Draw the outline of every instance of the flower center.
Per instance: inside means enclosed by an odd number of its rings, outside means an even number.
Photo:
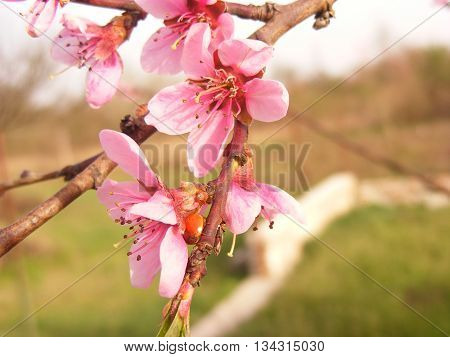
[[[231,98],[235,98],[238,94],[241,89],[239,85],[236,77],[232,74],[227,73],[224,69],[216,69],[215,71],[216,77],[205,77],[200,81],[191,81],[204,90],[196,93],[195,100],[196,103],[201,103],[201,96],[215,94],[212,99],[214,102],[220,99]]]

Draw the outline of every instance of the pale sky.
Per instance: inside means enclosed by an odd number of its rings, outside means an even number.
[[[339,75],[345,75],[371,59],[391,43],[397,40],[440,8],[431,0],[338,0],[334,7],[337,17],[327,28],[317,31],[312,29],[312,18],[301,24],[280,39],[275,46],[275,57],[269,70],[269,75],[275,69],[282,67],[290,67],[299,77],[311,75],[321,72]],[[2,5],[6,4],[17,12],[26,10],[30,6],[31,1],[19,4],[8,2],[0,4],[0,48],[2,53],[15,60],[19,60],[18,55],[25,49],[29,50],[40,49],[49,50],[51,41],[43,36],[37,39],[31,38],[26,34],[24,21]],[[135,78],[139,81],[154,81],[160,77],[140,71],[139,60],[141,49],[147,38],[162,24],[159,20],[149,17],[135,29],[129,42],[123,45],[120,50],[125,64],[125,79]],[[400,50],[406,46],[412,47],[438,44],[450,47],[450,8],[446,8],[425,23],[399,43],[390,53]],[[82,93],[84,83],[85,73],[76,69],[71,69],[48,82],[48,89],[51,93],[56,88],[66,88],[69,82],[73,93]],[[101,24],[119,12],[79,5],[69,4],[62,11],[85,17]],[[245,37],[252,33],[260,23],[235,18],[236,37]],[[53,38],[62,26],[56,21],[48,33],[49,37]],[[56,62],[54,68],[55,73],[64,68]],[[263,0],[253,0],[253,4],[263,4]],[[287,3],[291,1],[281,0],[274,2]],[[236,2],[249,3],[237,0]]]

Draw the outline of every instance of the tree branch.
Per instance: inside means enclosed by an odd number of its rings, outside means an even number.
[[[85,192],[100,185],[111,171],[115,168],[116,164],[110,160],[102,153],[90,164],[81,172],[74,177],[69,183],[48,199],[39,205],[26,215],[22,217],[12,224],[0,230],[0,258],[29,235],[62,210]],[[140,144],[156,132],[156,128],[146,125],[143,119],[145,115],[140,107],[141,112],[136,114],[137,117],[127,116],[122,120],[121,125],[122,132],[128,135]]]
[[[38,174],[25,170],[21,173],[20,177],[14,180],[7,182],[0,183],[0,196],[8,190],[19,187],[32,184],[50,180],[59,178],[63,177],[66,182],[72,179],[83,170],[97,159],[101,154],[101,153],[93,156],[78,163],[66,166],[62,169],[43,174]]]
[[[177,318],[178,310],[183,300],[191,299],[195,289],[199,284],[201,279],[205,276],[207,271],[206,262],[209,256],[214,250],[216,243],[217,232],[221,233],[221,225],[227,197],[234,171],[234,162],[239,164],[248,136],[248,126],[237,120],[236,121],[232,139],[225,150],[224,156],[225,156],[219,176],[215,181],[215,191],[212,205],[199,241],[194,247],[189,257],[183,282],[176,296],[170,302],[166,319],[173,320]]]
[[[216,247],[216,240],[222,233],[223,214],[231,182],[234,172],[234,163],[243,164],[245,159],[243,151],[248,138],[248,126],[236,119],[232,140],[225,150],[225,158],[219,175],[215,183],[216,190],[211,208],[207,218],[206,223],[199,241],[194,247],[189,257],[183,282],[176,296],[171,300],[165,320],[176,320],[182,302],[190,304],[194,290],[199,284],[201,279],[207,274],[206,261]],[[236,15],[243,17],[253,16],[260,20],[267,19],[266,23],[249,38],[258,39],[272,45],[287,31],[308,17],[314,15],[318,19],[326,12],[332,11],[331,6],[336,0],[299,0],[291,4],[283,6],[272,4],[259,7],[249,6],[245,7],[242,5],[229,8],[236,11]]]
[[[314,24],[314,29],[319,29],[324,27],[329,24],[329,19],[335,15],[331,7],[337,0],[298,0],[288,5],[279,5],[274,3],[268,2],[262,5],[244,5],[226,1],[227,12],[244,19],[248,19],[266,22],[267,24],[254,34],[253,38],[261,40],[269,44],[273,44],[281,36],[290,29],[312,15],[316,15],[316,20]],[[131,11],[144,12],[137,4],[130,0],[71,0],[71,2],[121,10]]]
[[[72,0],[69,2],[75,3],[79,3],[81,4],[94,6],[115,9],[129,11],[135,11],[144,13],[144,10],[137,5],[134,1],[130,0]]]
[[[337,1],[335,0],[299,0],[287,5],[283,5],[271,4],[274,8],[273,15],[267,22],[267,23],[254,33],[251,38],[263,41],[268,44],[272,45],[283,35],[288,31],[309,17],[315,15],[316,17],[314,28],[318,29],[326,26],[329,22],[329,18],[335,16],[331,6]]]
[[[262,5],[251,5],[253,4],[246,5],[229,2],[226,2],[226,11],[231,14],[239,17],[245,19],[255,20],[265,22],[269,21],[275,13],[277,5],[273,3],[266,3]]]
[[[187,279],[191,285],[195,287],[206,273],[206,260],[213,250],[219,227],[223,219],[223,213],[231,180],[233,176],[232,167],[233,161],[238,159],[241,154],[242,156],[244,146],[247,140],[248,132],[248,127],[237,120],[232,140],[225,151],[226,156],[220,173],[216,183],[216,190],[210,212],[207,218],[205,227],[199,242],[194,248],[190,256],[185,279]],[[274,44],[279,37],[291,28],[310,16],[321,13],[330,9],[335,0],[299,0],[291,4],[287,5],[266,4],[261,6],[239,5],[233,4],[232,8],[238,16],[256,16],[260,19],[268,19],[268,22],[255,32],[250,38],[256,38],[270,44]]]

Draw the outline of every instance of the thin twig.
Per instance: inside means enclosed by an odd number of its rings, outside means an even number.
[[[82,171],[88,166],[96,160],[101,154],[100,153],[93,156],[78,163],[66,166],[62,169],[43,174],[38,174],[31,172],[28,170],[24,170],[21,174],[19,178],[6,182],[0,184],[0,195],[1,195],[8,190],[19,187],[32,184],[55,179],[60,178],[64,178],[65,181],[69,181]]]

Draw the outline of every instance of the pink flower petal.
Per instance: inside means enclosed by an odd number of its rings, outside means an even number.
[[[146,238],[139,236],[140,240],[138,244],[132,245],[130,252],[134,254],[129,255],[130,278],[132,286],[138,288],[148,288],[150,285],[155,275],[157,274],[161,267],[160,256],[160,247],[169,226],[162,224],[155,225],[155,231],[151,233],[151,236]],[[147,231],[144,235],[148,235]],[[140,258],[138,261],[138,254]]]
[[[207,107],[195,102],[195,97],[197,92],[202,90],[195,85],[184,82],[172,86],[166,87],[158,93],[149,101],[148,106],[149,113],[145,119],[146,123],[155,127],[161,132],[170,135],[177,135],[189,132],[205,119]]]
[[[247,231],[251,227],[261,210],[261,199],[257,192],[248,191],[239,186],[239,184],[232,181],[225,208],[225,221],[229,229],[236,234],[241,234]]]
[[[206,23],[196,23],[190,27],[188,34],[185,40],[183,53],[181,61],[182,67],[187,77],[193,79],[200,79],[204,76],[214,76],[214,63],[212,55],[209,51],[209,47],[211,40],[211,31],[209,25]]]
[[[300,205],[296,199],[284,191],[277,187],[270,185],[259,183],[257,185],[259,189],[258,194],[261,199],[261,204],[264,208],[261,210],[262,214],[267,220],[272,221],[277,214],[282,214],[290,216],[293,219],[299,224],[306,222]]]
[[[246,91],[245,97],[246,99],[246,107],[249,114],[254,119],[266,122],[270,122],[278,120],[286,116],[289,105],[289,95],[286,89],[282,83],[274,80],[268,80],[256,78],[246,83],[244,87]]]
[[[108,214],[114,219],[118,219],[123,216],[126,219],[133,218],[129,211],[132,206],[138,203],[147,202],[151,196],[138,182],[121,182],[119,183],[115,181],[107,179],[97,190],[97,196],[102,204],[108,208]]]
[[[196,177],[202,177],[215,167],[222,155],[227,137],[234,127],[234,118],[231,112],[231,101],[228,101],[222,109],[212,111],[207,119],[202,123],[200,128],[195,128],[190,134],[188,138],[188,164],[190,169]]]
[[[216,29],[212,33],[212,38],[209,50],[212,54],[222,42],[231,38],[234,32],[234,24],[233,17],[227,13],[223,13],[218,17],[217,21],[217,25]]]
[[[147,160],[136,142],[126,135],[112,130],[102,130],[99,135],[101,144],[106,154],[111,160],[115,162],[128,174],[136,178],[146,186],[149,187],[159,187],[159,182],[157,177],[150,168]]]
[[[104,61],[99,61],[94,64],[89,71],[87,76],[86,91],[86,99],[90,106],[94,108],[98,108],[110,101],[116,92],[122,72],[123,68],[121,59],[117,52],[114,52],[111,56]]]
[[[177,227],[170,227],[168,230],[162,242],[160,249],[161,272],[159,288],[160,295],[171,299],[177,292],[183,280],[188,258],[188,251],[187,246]]]
[[[187,4],[188,0],[134,0],[140,7],[153,16],[163,19],[170,19],[181,15],[189,11]]]
[[[27,31],[29,35],[33,37],[37,37],[48,30],[56,14],[58,8],[59,0],[37,0],[33,5],[27,14],[26,19],[29,24]]]
[[[181,36],[178,31],[174,31],[171,27],[162,27],[150,37],[148,41],[144,45],[141,56],[141,64],[143,69],[148,72],[154,72],[160,74],[175,74],[181,71],[181,58],[183,51],[183,43],[181,43],[172,49],[172,46],[177,40]]]
[[[79,64],[80,60],[79,61],[80,41],[85,39],[80,36],[81,35],[75,34],[69,30],[65,29],[54,39],[54,44],[51,49],[51,55],[54,60],[61,62],[69,66],[73,66]]]
[[[66,29],[76,34],[80,34],[87,37],[95,35],[90,31],[96,32],[100,27],[95,23],[89,20],[76,16],[69,15],[67,14],[63,14],[61,21],[65,29]]]
[[[262,70],[266,66],[273,56],[273,47],[269,46],[262,41],[247,39],[235,39],[231,40],[228,40],[221,43],[218,49],[218,53],[221,63],[226,66],[231,66],[232,68],[248,77],[254,76]]]
[[[152,220],[167,224],[173,225],[177,224],[177,217],[173,206],[174,202],[163,190],[159,190],[146,202],[139,203],[135,205],[130,209],[130,213],[139,216],[145,217]]]

